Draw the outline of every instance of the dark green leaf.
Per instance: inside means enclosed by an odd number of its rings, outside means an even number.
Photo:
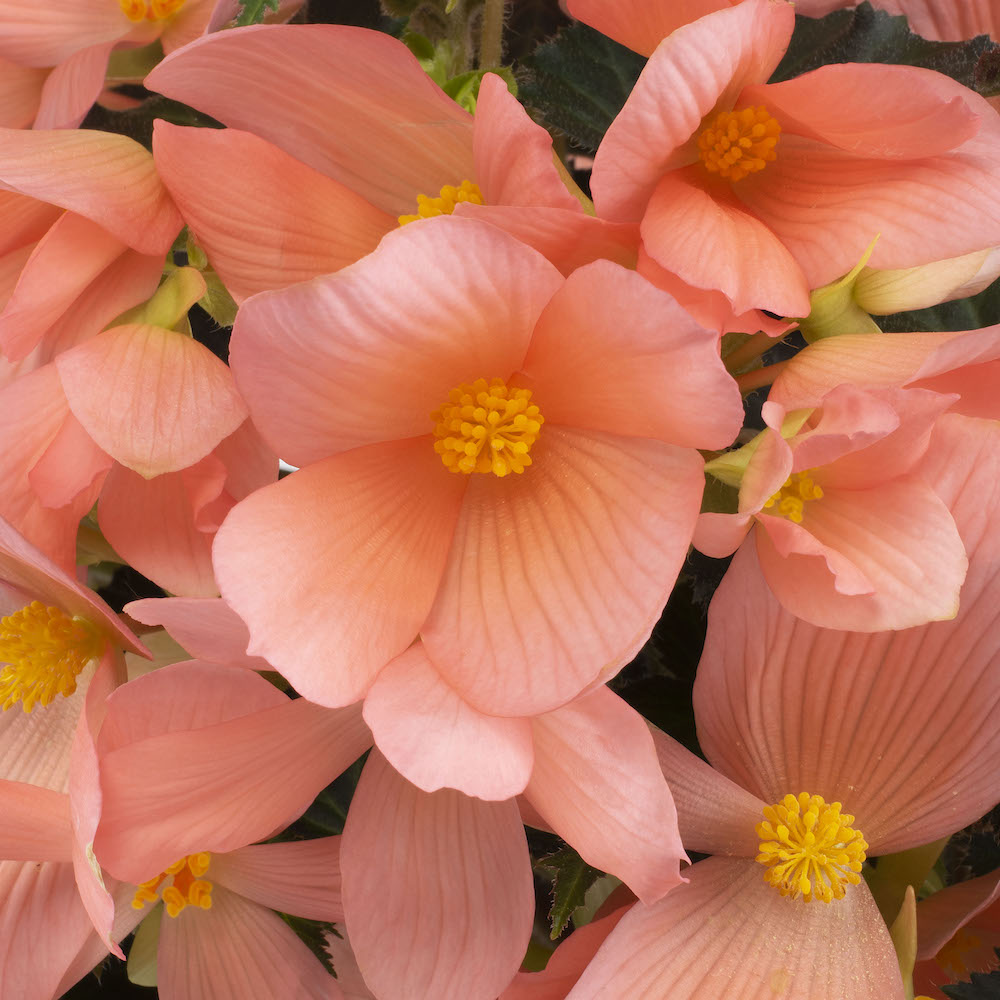
[[[548,127],[562,131],[579,147],[595,151],[608,127],[621,109],[647,60],[580,22],[561,30],[553,41],[543,44],[522,61],[523,73],[519,74],[519,97],[527,107],[534,110]]]
[[[1000,1000],[1000,970],[995,970],[989,973],[971,973],[971,982],[942,986],[941,988],[946,995],[953,1000]],[[1000,958],[1000,949],[995,949],[996,953]]]
[[[549,915],[551,926],[551,939],[555,940],[562,932],[568,922],[573,911],[584,903],[587,890],[604,873],[586,864],[578,854],[570,848],[566,847],[536,862],[535,869],[551,874],[553,881],[553,903]]]
[[[245,26],[260,23],[266,15],[267,9],[277,13],[279,6],[279,0],[244,0],[241,6],[241,10],[235,22],[236,26]]]
[[[921,67],[938,71],[989,97],[1000,92],[1000,48],[984,35],[965,42],[938,42],[926,40],[912,33],[905,17],[891,15],[875,9],[866,1],[854,10],[836,11],[823,18],[796,17],[796,28],[789,48],[769,82],[777,82],[789,79],[827,64],[851,62],[868,63],[877,62]]]
[[[880,327],[887,332],[926,332],[970,330],[1000,324],[1000,281],[996,281],[977,295],[928,308],[876,318]]]
[[[326,947],[326,935],[330,933],[337,933],[332,923],[284,914],[280,914],[285,921],[318,959],[332,976],[336,976],[331,956]]]

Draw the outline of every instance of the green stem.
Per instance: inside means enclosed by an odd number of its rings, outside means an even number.
[[[771,365],[765,366],[734,376],[736,382],[744,396],[754,390],[761,387],[771,385],[789,362],[784,361]]]
[[[505,0],[484,0],[483,17],[479,56],[479,69],[486,69],[499,67],[502,61],[503,29],[505,6]]]
[[[781,338],[772,337],[762,332],[757,332],[738,347],[725,356],[723,360],[728,371],[736,372],[746,367],[780,341]]]

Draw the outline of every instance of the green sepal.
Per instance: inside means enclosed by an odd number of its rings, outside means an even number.
[[[109,58],[106,79],[112,85],[118,82],[141,82],[164,57],[164,52],[161,41],[158,39],[151,44],[140,47],[117,49],[112,52]]]
[[[129,981],[140,986],[153,987],[157,986],[157,956],[162,918],[164,908],[162,902],[158,902],[143,919],[136,931],[127,958],[127,974]]]
[[[240,12],[235,21],[235,26],[246,26],[260,23],[266,15],[267,11],[278,12],[279,8],[279,0],[243,0]]]
[[[550,874],[553,880],[553,903],[549,913],[552,940],[558,938],[568,923],[574,911],[585,904],[587,891],[604,873],[590,866],[572,848],[566,847],[548,856],[538,860],[535,864],[536,871]]]
[[[217,274],[213,271],[207,271],[202,274],[205,282],[206,290],[205,296],[198,300],[198,305],[221,327],[232,327],[235,321],[238,307],[235,301]]]
[[[181,329],[186,322],[188,310],[206,294],[206,283],[200,272],[191,267],[180,267],[170,272],[148,301],[132,308],[119,316],[108,326],[112,327],[128,324],[145,324],[170,330]],[[182,332],[191,333],[188,325]]]
[[[480,69],[469,71],[447,80],[441,85],[444,92],[463,108],[471,113],[475,112],[478,95],[483,76],[488,72],[494,73],[502,77],[512,95],[516,97],[518,93],[518,87],[512,71],[510,67],[500,67],[486,70]]]
[[[880,319],[879,324],[885,332],[930,332],[959,331],[980,329],[1000,323],[1000,279],[976,295],[966,298],[947,302],[924,309],[894,314]]]

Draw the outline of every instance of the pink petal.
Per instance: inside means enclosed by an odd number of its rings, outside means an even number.
[[[711,858],[692,867],[690,885],[681,886],[654,906],[635,905],[620,921],[566,1000],[587,1000],[626,996],[631,1000],[661,1000],[665,982],[670,984],[670,1000],[766,1000],[777,995],[787,1000],[812,1000],[817,997],[836,997],[840,1000],[903,1000],[904,991],[889,933],[865,884],[849,888],[846,897],[829,905],[813,905],[783,897],[763,880],[763,868],[749,859]]]
[[[65,794],[43,787],[16,781],[0,780],[0,808],[3,812],[4,822],[0,835],[0,854],[5,860],[28,861],[69,861],[72,855],[71,846],[72,833],[69,814],[69,799]]]
[[[1,0],[0,5],[0,55],[27,65],[52,66],[70,57],[81,48],[119,39],[129,32],[131,24],[117,5],[97,0],[52,0],[43,4],[25,4],[16,0]]]
[[[343,835],[341,861],[348,933],[363,976],[376,996],[405,1000],[433,997],[437,1000],[493,1000],[515,974],[529,939],[535,902],[524,832],[514,802],[483,802],[448,788],[428,795],[407,782],[375,751],[369,757],[353,799]]]
[[[398,225],[397,219],[375,208],[354,192],[253,135],[231,129],[181,128],[158,120],[154,130],[154,157],[159,171],[197,241],[237,302],[259,291],[279,288],[341,269],[373,251],[384,234]]]
[[[297,1000],[340,1000],[342,995],[335,981],[291,928],[273,912],[220,886],[213,886],[211,910],[188,907],[177,918],[163,917],[157,959],[158,990],[163,997],[189,1000],[272,1000],[276,997],[293,997]]]
[[[161,41],[165,53],[169,54],[175,50],[193,41],[206,33],[214,16],[215,3],[211,0],[187,0],[183,7],[167,21],[163,22]],[[265,7],[269,19],[270,7]]]
[[[645,206],[665,171],[698,160],[686,145],[713,109],[729,110],[745,85],[765,82],[782,57],[794,27],[794,9],[790,4],[756,0],[746,0],[735,7],[721,10],[677,29],[651,56],[624,107],[607,132],[596,155],[591,186],[598,215],[617,221],[641,221]]]
[[[719,359],[717,335],[702,328],[670,298],[637,274],[609,262],[596,262],[572,274],[542,312],[522,369],[532,380],[546,422],[625,435],[655,438],[690,447],[721,448],[731,444],[742,426],[743,408],[738,388]],[[623,322],[622,303],[628,303],[628,322]],[[667,383],[676,384],[669,394],[662,390]]]
[[[58,207],[12,191],[0,190],[0,206],[5,216],[5,225],[3,234],[0,238],[0,253],[6,255],[12,251],[35,243],[42,238],[51,226],[63,214]]]
[[[261,905],[286,913],[317,920],[343,922],[339,852],[340,837],[324,837],[306,841],[260,844],[213,856],[210,867],[210,879]]]
[[[600,677],[610,676],[637,651],[658,618],[688,549],[703,486],[702,460],[696,453],[656,441],[546,425],[532,452],[534,463],[523,475],[504,479],[482,475],[471,476],[438,598],[421,633],[429,655],[445,681],[464,699],[487,714],[534,715],[563,705]]]
[[[652,739],[642,717],[608,689],[603,686],[560,709],[532,720],[535,743],[535,765],[525,795],[560,836],[575,848],[589,864],[620,877],[642,900],[654,902],[683,881],[679,873],[680,860],[688,861],[677,830],[677,812],[658,763]]]
[[[36,495],[48,508],[64,508],[83,494],[89,499],[92,491],[111,467],[111,459],[93,441],[73,414],[68,414],[49,445],[28,474],[28,482]]]
[[[410,645],[426,618],[441,579],[466,483],[445,470],[427,437],[354,449],[299,471],[287,479],[258,491],[235,507],[217,534],[214,553],[216,575],[224,598],[248,625],[252,639],[248,652],[262,656],[282,672],[303,696],[335,707],[361,699],[383,665]]]
[[[237,382],[265,439],[291,464],[301,466],[360,445],[428,434],[434,429],[430,414],[446,402],[452,388],[479,378],[507,377],[520,366],[539,312],[563,281],[554,267],[531,250],[485,223],[442,217],[407,226],[387,237],[373,254],[337,274],[255,298],[241,309],[233,338],[232,363]],[[447,291],[440,283],[447,274]]]
[[[953,885],[935,893],[921,902],[917,910],[918,920],[918,960],[932,959],[964,925],[971,923],[976,924],[975,918],[1000,898],[1000,877],[994,872]]]
[[[390,662],[379,674],[365,698],[364,715],[378,747],[395,769],[424,792],[433,792],[445,786],[487,800],[504,800],[525,790],[534,763],[530,720],[484,715],[465,703],[441,678],[419,641]]]
[[[31,126],[37,114],[45,81],[48,75],[48,69],[25,66],[0,58],[0,126],[8,128],[27,128]]]
[[[376,1000],[365,983],[350,945],[350,941],[344,927],[341,925],[336,928],[337,934],[328,934],[325,938],[325,946],[333,961],[337,974],[338,983],[344,994],[345,1000]]]
[[[114,43],[110,42],[79,50],[54,68],[49,75],[42,90],[40,107],[33,128],[44,129],[75,128],[79,126],[103,89],[108,66],[108,58]]]
[[[435,196],[442,186],[473,178],[472,119],[430,80],[408,48],[386,34],[340,25],[256,26],[252,31],[224,32],[202,38],[162,61],[146,79],[146,86],[202,110],[233,128],[255,132],[293,156],[353,190],[375,206],[394,216],[414,211],[418,192]]]

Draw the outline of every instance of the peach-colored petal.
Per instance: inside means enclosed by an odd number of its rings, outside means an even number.
[[[237,302],[259,291],[279,288],[340,269],[373,251],[384,234],[398,225],[396,218],[376,209],[357,194],[252,134],[231,129],[181,128],[159,120],[154,127],[154,151],[157,167],[197,241]]]
[[[406,47],[389,35],[351,26],[317,25],[257,26],[250,30],[206,36],[163,60],[145,80],[149,88],[198,108],[234,128],[255,132],[305,163],[349,187],[377,207],[395,216],[414,211],[418,192],[435,196],[442,186],[473,178],[472,119],[432,82]]]
[[[644,438],[632,438],[546,425],[532,449],[533,464],[523,475],[504,479],[476,474],[468,485],[440,592],[421,633],[429,654],[445,681],[478,710],[501,715],[534,715],[563,705],[600,677],[615,672],[647,637],[669,595],[692,534],[703,487],[702,461],[695,452]]]
[[[889,934],[865,883],[849,889],[845,898],[827,906],[784,898],[763,880],[763,868],[749,859],[709,858],[690,869],[690,884],[679,887],[654,906],[635,905],[615,928],[566,1000],[604,1000],[609,997],[627,997],[631,1000],[661,1000],[666,982],[671,1000],[793,1000],[835,997],[839,1000],[904,1000],[903,986]]]
[[[396,770],[426,793],[447,787],[487,800],[504,800],[525,790],[534,761],[530,720],[484,715],[465,703],[441,678],[419,641],[390,662],[379,674],[365,698],[364,717],[372,731],[377,746]]]
[[[681,446],[722,449],[733,442],[743,422],[743,408],[738,388],[719,359],[717,335],[700,327],[675,301],[634,272],[607,262],[596,262],[572,274],[541,313],[522,369],[530,378],[546,422],[625,435],[658,438]],[[622,302],[629,303],[629,322],[622,323]]]
[[[647,64],[623,108],[607,132],[596,155],[591,185],[598,215],[617,221],[640,221],[646,205],[664,171],[698,159],[685,146],[715,106],[728,111],[745,85],[765,82],[782,57],[794,27],[794,8],[789,4],[767,0],[745,0],[737,6],[717,11],[678,29],[659,46]]]
[[[48,74],[48,69],[24,66],[0,57],[0,126],[7,128],[26,128],[31,126],[38,111],[44,84]]]
[[[484,802],[447,788],[428,795],[406,781],[375,751],[369,757],[351,804],[342,840],[341,862],[347,929],[364,978],[378,997],[433,997],[437,1000],[493,1000],[515,974],[528,942],[535,905],[526,841],[514,801]]]
[[[89,497],[91,488],[100,481],[111,466],[111,459],[97,446],[72,414],[68,414],[51,442],[27,476],[31,489],[47,508],[64,508],[82,494]]]
[[[69,798],[64,794],[44,787],[22,782],[0,779],[0,805],[4,818],[3,826],[0,830],[0,857],[6,860],[41,861],[69,861],[72,855],[71,846],[72,833],[69,812]]]
[[[521,365],[537,315],[563,281],[554,267],[533,251],[493,227],[466,219],[440,218],[409,225],[388,236],[373,254],[336,274],[255,298],[240,310],[233,337],[232,364],[238,384],[265,439],[291,464],[301,466],[359,445],[429,434],[435,426],[429,415],[445,403],[452,388],[479,378],[507,377]]]
[[[19,0],[0,0],[0,55],[26,65],[53,66],[70,57],[82,48],[116,40],[127,34],[132,26],[118,5],[104,0],[48,0],[44,3],[24,3]]]
[[[218,885],[212,891],[212,909],[204,910],[191,906],[176,918],[163,917],[157,954],[157,987],[164,1000],[273,1000],[276,996],[305,1000],[341,1000],[342,995],[335,981],[292,929],[273,912]]]
[[[257,903],[282,912],[317,920],[342,922],[343,918],[339,856],[340,837],[322,837],[313,840],[252,845],[212,857],[210,875],[212,880]]]
[[[83,120],[103,89],[109,56],[114,43],[111,42],[82,49],[55,67],[49,74],[42,89],[40,106],[34,124],[35,129],[76,128]]]
[[[160,39],[165,53],[169,54],[175,50],[195,40],[206,33],[213,19],[216,5],[212,0],[187,0],[183,7],[164,23]],[[269,6],[264,9],[270,13]]]
[[[0,190],[0,207],[5,219],[4,231],[0,237],[0,254],[6,255],[12,251],[35,243],[43,237],[53,223],[59,218],[62,213],[59,207],[13,191]]]
[[[975,923],[975,917],[1000,899],[1000,873],[994,872],[956,884],[934,893],[920,903],[917,910],[918,950],[918,960],[931,959],[944,947],[960,928],[971,922]]]
[[[757,582],[752,549],[741,549],[712,602],[708,636],[693,695],[701,745],[716,768],[767,802],[804,791],[844,803],[876,854],[900,851],[947,835],[988,810],[1000,795],[996,720],[1000,705],[996,642],[997,536],[992,524],[1000,495],[997,490],[1000,425],[958,416],[943,417],[924,463],[925,473],[953,512],[971,559],[957,619],[895,632],[864,634],[817,628],[793,617]]]
[[[428,615],[441,579],[466,483],[444,468],[428,437],[368,446],[343,453],[299,471],[283,481],[258,491],[235,507],[217,534],[214,550],[216,576],[225,599],[248,624],[252,640],[248,652],[264,657],[285,675],[302,695],[331,706],[346,705],[363,696],[380,668],[410,645]]]
[[[535,743],[535,765],[525,795],[558,834],[573,846],[588,863],[621,878],[642,900],[654,902],[681,882],[680,860],[687,861],[677,830],[677,814],[669,789],[658,764],[655,748],[643,718],[607,688],[601,687],[566,706],[531,720]]]

